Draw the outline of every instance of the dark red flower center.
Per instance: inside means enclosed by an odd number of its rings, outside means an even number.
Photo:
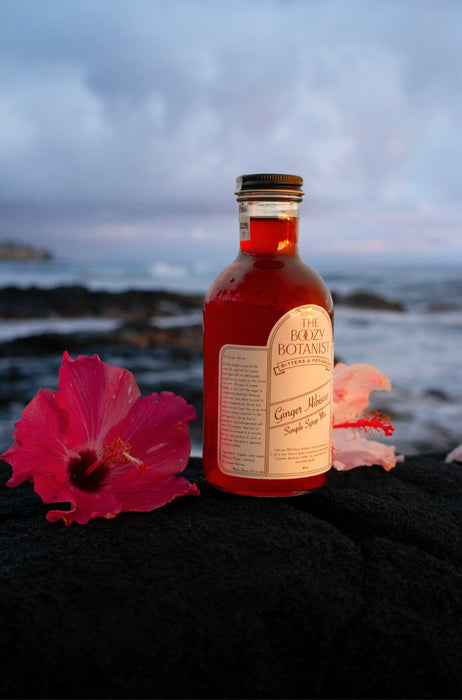
[[[103,447],[103,455],[99,460],[94,450],[88,450],[80,452],[78,456],[71,459],[69,463],[68,470],[72,484],[83,491],[94,492],[98,490],[103,484],[111,465],[116,465],[129,463],[135,466],[138,470],[140,475],[143,475],[148,465],[139,459],[131,455],[131,445],[125,442],[119,437],[114,440],[111,444]]]
[[[88,450],[79,453],[79,456],[72,458],[69,463],[68,470],[71,483],[75,486],[83,491],[90,492],[95,492],[102,486],[109,471],[109,466],[103,461],[92,470],[88,469],[93,466],[97,460],[97,454],[92,450]]]

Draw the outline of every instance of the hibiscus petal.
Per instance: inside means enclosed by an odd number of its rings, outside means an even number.
[[[194,408],[181,397],[169,392],[163,392],[144,397],[137,401],[130,412],[129,419],[122,436],[123,440],[131,445],[131,454],[145,463],[148,467],[144,476],[147,481],[154,481],[164,476],[182,472],[189,460],[191,445],[188,422],[197,417]]]
[[[445,460],[447,463],[455,461],[460,462],[462,462],[462,444],[461,444],[453,450],[446,456],[446,460]]]
[[[180,496],[191,495],[199,495],[199,491],[196,485],[188,482],[185,478],[172,476],[149,484],[143,483],[142,478],[139,474],[125,474],[120,480],[121,489],[113,493],[107,491],[96,494],[90,494],[82,492],[75,492],[75,499],[70,501],[72,507],[68,510],[53,510],[48,512],[46,516],[51,523],[61,520],[68,526],[73,522],[85,524],[91,519],[99,517],[110,519],[115,517],[122,512],[133,511],[147,512],[158,508]],[[69,491],[53,491],[56,485],[46,484],[46,477],[36,487],[45,502],[69,500],[70,495]],[[140,490],[135,489],[134,484],[137,480]],[[128,490],[123,490],[124,484]]]
[[[71,505],[70,510],[52,510],[47,513],[46,518],[51,522],[56,522],[61,519],[67,527],[73,522],[84,524],[88,523],[90,519],[98,517],[109,519],[116,517],[122,511],[119,502],[111,492],[107,490],[103,492],[93,493],[88,493],[74,489],[74,499],[70,490],[67,491],[67,494],[63,501],[69,501]],[[46,499],[42,496],[44,502],[51,502]],[[54,497],[49,500],[61,500]]]
[[[394,447],[357,435],[356,432],[350,429],[337,429],[333,431],[333,459],[332,466],[339,471],[344,470],[348,470],[360,466],[366,466],[379,465],[383,467],[388,471],[395,466],[397,461],[402,461],[403,457],[395,455]]]
[[[183,477],[170,476],[147,484],[144,482],[141,490],[133,490],[134,479],[128,481],[127,485],[131,490],[125,491],[118,489],[116,493],[122,511],[150,511],[158,508],[173,500],[176,497],[188,495],[199,495],[199,490],[195,484],[192,484]],[[138,477],[141,482],[143,477]]]
[[[15,486],[27,480],[33,481],[35,474],[57,474],[64,475],[69,458],[70,452],[67,446],[63,443],[62,435],[68,424],[68,413],[59,408],[56,399],[57,393],[48,389],[41,389],[38,393],[24,409],[20,420],[16,423],[15,442],[1,457],[13,467],[13,475],[8,482],[8,486]]]
[[[391,384],[387,377],[372,365],[363,363],[348,365],[339,362],[334,369],[334,377],[333,381],[334,387],[333,424],[340,424],[351,420],[359,415],[368,406],[370,393],[374,390],[390,390]]]
[[[48,475],[34,474],[34,490],[42,499],[43,503],[59,502],[63,503],[72,500],[69,486],[67,483],[60,481],[53,476]]]
[[[101,448],[102,439],[113,426],[126,420],[130,409],[139,397],[140,393],[132,373],[127,370],[102,362],[97,355],[90,357],[80,356],[74,361],[65,351],[60,372],[58,403],[73,416],[66,435],[66,441],[88,448]]]

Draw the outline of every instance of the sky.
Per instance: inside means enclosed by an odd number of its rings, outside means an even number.
[[[0,239],[48,247],[58,256],[100,260],[220,260],[226,263],[237,248],[238,234],[235,177],[247,172],[280,172],[303,176],[306,198],[301,206],[300,249],[303,257],[350,260],[462,262],[462,41],[462,0],[213,0],[0,0]]]

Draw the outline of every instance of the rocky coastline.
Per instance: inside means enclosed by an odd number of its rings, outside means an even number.
[[[24,288],[10,286],[0,290],[0,318],[41,318],[61,316],[67,318],[74,318],[85,315],[93,315],[109,317],[120,316],[127,319],[141,321],[154,316],[162,316],[201,310],[203,301],[203,295],[171,292],[159,290],[129,290],[120,292],[94,291],[80,285],[71,285],[46,289],[35,287]],[[384,297],[367,290],[358,290],[350,294],[332,293],[334,304],[356,308],[395,311],[405,311],[405,307],[401,302]]]
[[[98,354],[103,361],[123,367],[133,372],[143,395],[166,390],[183,396],[196,410],[199,419],[191,424],[191,437],[196,445],[201,445],[203,410],[202,365],[202,315],[203,295],[156,290],[98,291],[79,285],[50,288],[9,286],[0,290],[0,439],[6,447],[10,440],[14,422],[24,406],[29,402],[41,387],[55,388],[62,354],[66,350],[73,356]],[[335,307],[369,310],[384,318],[383,314],[406,315],[407,309],[401,302],[364,290],[346,295],[333,291]],[[454,447],[452,437],[436,426],[428,438],[421,435],[403,448],[409,453],[426,451],[435,442],[441,450]],[[378,407],[398,419],[387,405]],[[399,420],[408,420],[410,414],[400,414]],[[447,405],[448,398],[443,394],[439,400]]]
[[[140,291],[134,290],[116,293],[104,291],[91,291],[82,286],[65,286],[51,289],[6,287],[0,291],[0,320],[53,319],[75,319],[88,317],[110,319],[116,319],[118,323],[113,331],[103,332],[99,330],[67,333],[42,333],[0,343],[0,356],[37,354],[66,349],[80,352],[91,343],[96,347],[122,345],[138,348],[159,347],[198,349],[202,348],[202,327],[200,321],[194,321],[201,312],[203,297],[199,295],[180,294],[163,291]],[[168,326],[156,325],[156,321],[178,317],[191,316],[192,323]]]
[[[92,340],[97,345],[124,345],[143,348],[157,346],[199,350],[202,346],[202,325],[200,317],[203,301],[203,295],[155,291],[130,290],[122,292],[92,291],[83,286],[63,286],[51,289],[7,287],[0,290],[0,320],[49,319],[73,319],[89,317],[99,317],[107,319],[118,319],[121,323],[112,331],[103,333],[97,330],[92,333]],[[54,350],[59,351],[63,348],[76,350],[88,344],[90,334],[73,332],[69,337],[64,333],[42,333],[0,344],[0,356],[33,354]],[[355,308],[404,312],[405,308],[401,302],[385,298],[365,290],[346,295],[333,292],[334,304]],[[179,324],[164,322],[175,317],[182,317],[186,320]]]

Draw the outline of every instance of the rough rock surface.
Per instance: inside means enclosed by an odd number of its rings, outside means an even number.
[[[378,467],[356,469],[347,473],[333,472],[326,486],[310,495],[289,499],[252,499],[217,492],[203,481],[200,459],[192,459],[185,474],[201,488],[201,497],[183,497],[149,514],[128,513],[111,520],[93,520],[86,526],[51,524],[44,518],[47,509],[29,484],[8,489],[9,465],[0,464],[0,540],[1,698],[460,698],[462,694],[462,580],[461,465],[444,463],[441,454],[408,458],[388,474]]]
[[[181,311],[202,310],[203,294],[186,294],[154,290],[149,291],[135,290],[116,292],[89,290],[81,285],[57,287],[52,289],[7,287],[0,290],[0,318],[53,318],[57,317],[76,318],[87,315],[122,318],[142,322],[153,316],[163,316]],[[349,294],[333,293],[334,304],[379,310],[404,311],[402,302],[385,298],[367,290],[358,290]]]

